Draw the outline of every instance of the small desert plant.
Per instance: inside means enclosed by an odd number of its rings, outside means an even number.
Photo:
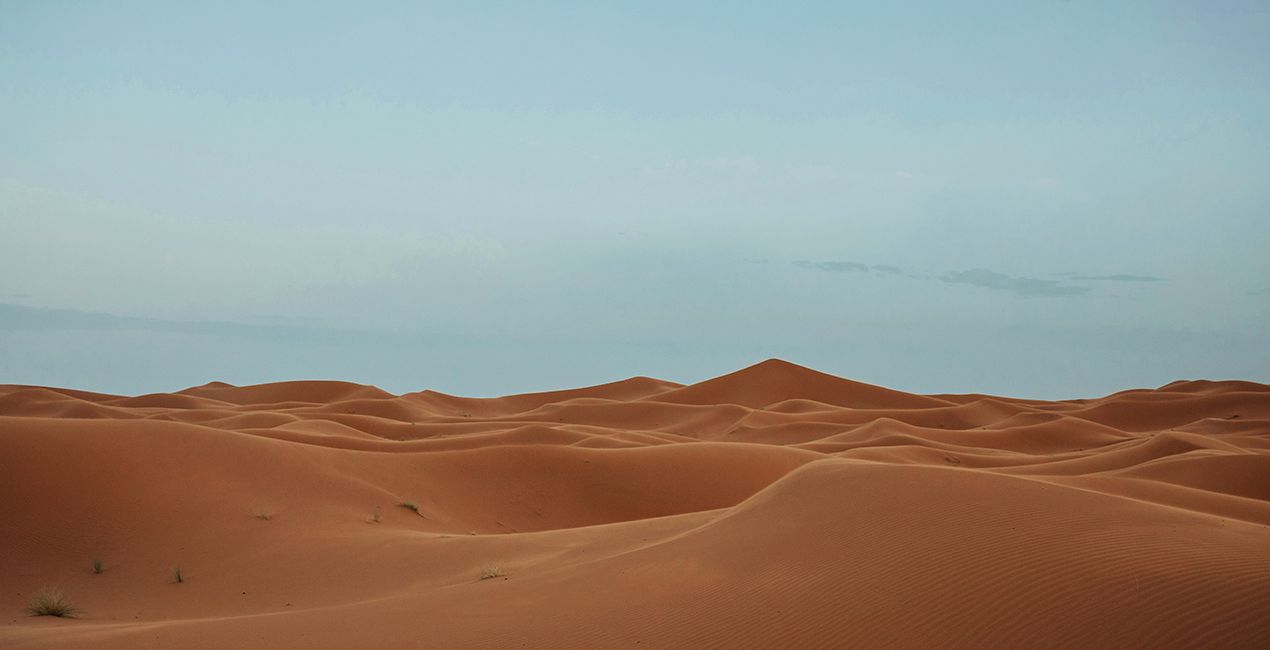
[[[184,579],[182,569],[179,565],[174,567],[173,574],[173,578],[175,583],[183,583]]]
[[[483,568],[479,576],[479,580],[484,580],[502,577],[506,575],[505,571],[500,566],[488,566]]]
[[[104,570],[104,564],[101,558],[95,557],[91,559],[92,572],[95,574],[101,574]]]
[[[79,608],[73,606],[59,590],[46,588],[38,591],[33,595],[26,610],[33,616],[51,616],[68,618],[73,617],[80,612]]]
[[[419,505],[415,502],[411,501],[403,501],[398,504],[399,506],[410,510],[418,514],[422,515]]]
[[[376,506],[373,511],[369,521],[372,523],[379,523],[381,518],[381,511],[380,507]]]
[[[253,515],[253,517],[258,519],[267,521],[272,519],[272,513],[267,511],[256,511]]]

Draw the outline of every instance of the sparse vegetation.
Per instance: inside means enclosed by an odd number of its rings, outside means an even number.
[[[381,511],[379,506],[376,506],[373,511],[369,521],[372,523],[379,523],[381,519]]]
[[[77,615],[81,610],[70,603],[63,593],[55,589],[45,588],[34,593],[26,610],[33,616],[49,616],[71,618]]]
[[[182,569],[179,565],[174,568],[173,573],[174,583],[183,583],[184,579]]]
[[[422,516],[419,505],[415,502],[411,501],[403,501],[398,504],[399,506],[410,510]]]
[[[258,519],[267,521],[272,519],[272,513],[264,510],[259,510],[254,513],[253,517]]]
[[[502,577],[506,575],[505,571],[500,567],[495,565],[483,568],[479,576],[479,580],[484,580]]]
[[[92,571],[95,574],[101,574],[104,570],[104,564],[102,559],[97,557],[93,557],[91,561]]]

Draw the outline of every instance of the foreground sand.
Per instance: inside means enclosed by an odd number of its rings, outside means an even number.
[[[175,393],[125,397],[39,387],[0,386],[0,647],[479,647],[1045,647],[1049,646],[1270,647],[1270,386],[1245,382],[1182,382],[1090,400],[1047,402],[972,395],[912,395],[854,382],[773,360],[690,387],[643,377],[577,390],[486,399],[459,398],[429,391],[395,396],[372,387],[336,382],[297,382],[241,387],[215,383]],[[57,586],[84,612],[75,620],[24,615],[33,590]],[[504,576],[480,579],[495,566]]]

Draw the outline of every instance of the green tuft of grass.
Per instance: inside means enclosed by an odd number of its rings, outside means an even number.
[[[102,559],[97,557],[93,557],[91,561],[92,571],[95,574],[101,574],[104,570],[104,564]]]
[[[31,616],[50,616],[68,618],[74,618],[81,610],[70,603],[63,593],[55,589],[45,588],[36,592],[32,597],[26,609]]]
[[[500,567],[495,565],[483,568],[479,576],[479,580],[486,580],[506,576],[505,571]]]
[[[174,567],[173,573],[174,583],[183,583],[184,581],[183,573],[181,568],[178,564],[178,566]]]

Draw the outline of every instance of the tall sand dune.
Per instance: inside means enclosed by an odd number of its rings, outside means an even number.
[[[171,393],[129,396],[30,386],[0,386],[0,648],[418,647],[423,648],[1270,647],[1270,386],[1250,382],[1189,380],[1092,399],[1049,402],[982,395],[916,395],[844,379],[778,360],[771,360],[691,386],[644,377],[584,388],[478,400],[426,390],[399,396],[346,381],[300,381],[240,387],[218,382]],[[79,610],[74,617],[32,616],[25,609],[41,589],[57,589]]]

